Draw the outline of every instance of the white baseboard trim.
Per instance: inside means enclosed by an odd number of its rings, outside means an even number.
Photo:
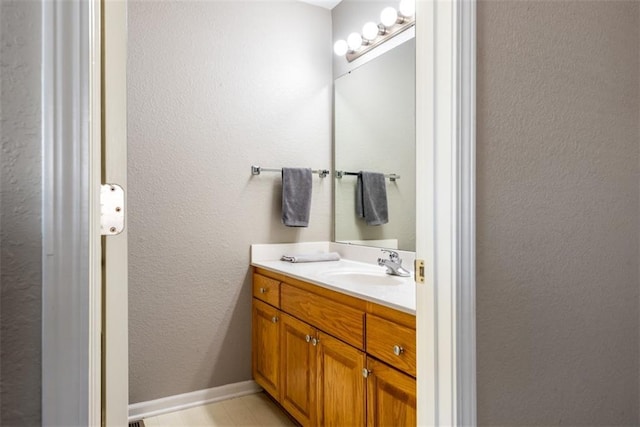
[[[137,421],[143,419],[207,404],[215,402],[243,396],[260,392],[262,389],[255,381],[251,380],[202,390],[176,395],[166,397],[154,400],[136,403],[129,405],[129,414],[128,418],[129,422]]]

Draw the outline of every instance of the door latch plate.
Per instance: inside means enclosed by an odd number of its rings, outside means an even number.
[[[416,283],[425,283],[425,274],[424,270],[425,266],[424,260],[418,259],[416,259],[414,264],[415,280]]]
[[[100,200],[101,208],[101,218],[100,222],[101,226],[101,235],[107,235],[107,236],[120,234],[124,228],[124,191],[122,187],[116,184],[105,184],[101,186]]]

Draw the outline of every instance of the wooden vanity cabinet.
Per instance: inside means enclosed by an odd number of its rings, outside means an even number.
[[[253,378],[303,426],[412,426],[416,424],[415,337],[415,316],[326,289],[279,274],[256,269],[253,287]]]

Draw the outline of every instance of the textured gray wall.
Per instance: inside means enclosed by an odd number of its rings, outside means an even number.
[[[478,5],[477,180],[477,321],[478,417],[480,425],[638,425],[638,403],[639,191],[639,2],[531,1],[480,1]]]
[[[129,247],[130,403],[138,402],[251,379],[251,296],[249,270],[249,244],[325,240],[331,239],[332,177],[322,180],[315,175],[310,227],[301,229],[285,228],[280,221],[281,181],[278,173],[250,176],[251,164],[267,167],[295,166],[331,169],[332,60],[331,55],[331,11],[292,1],[129,2],[128,120],[129,126]]]
[[[40,425],[41,337],[41,145],[40,91],[41,3],[34,1],[12,1],[2,0],[0,5],[0,135],[2,147],[0,157],[0,356],[0,426]]]

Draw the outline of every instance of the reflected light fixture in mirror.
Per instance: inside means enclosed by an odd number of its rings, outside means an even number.
[[[372,49],[404,31],[415,24],[415,0],[401,0],[398,7],[399,13],[394,7],[387,7],[383,9],[380,15],[380,25],[370,21],[364,25],[361,34],[355,32],[350,34],[346,40],[339,40],[334,43],[334,53],[339,56],[344,56],[349,63]]]

